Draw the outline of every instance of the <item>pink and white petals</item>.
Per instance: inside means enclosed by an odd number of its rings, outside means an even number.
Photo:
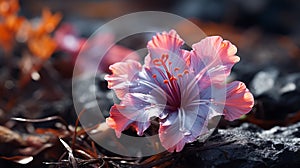
[[[225,119],[231,121],[238,119],[243,115],[247,114],[252,108],[254,104],[254,100],[253,96],[250,92],[246,87],[244,83],[237,81],[236,81],[229,84],[228,83],[227,90],[227,97],[225,105],[224,114]]]
[[[126,93],[128,93],[128,86],[132,80],[135,80],[133,78],[135,74],[142,70],[142,67],[140,63],[136,61],[132,60],[127,60],[124,62],[119,62],[112,65],[108,68],[112,71],[112,74],[110,75],[106,75],[104,79],[108,81],[108,88],[114,90],[118,98],[122,100]]]
[[[115,130],[116,136],[119,137],[121,136],[121,132],[127,129],[129,126],[133,126],[136,130],[138,135],[143,135],[143,133],[150,125],[149,119],[147,114],[145,113],[143,114],[144,109],[137,109],[136,107],[129,105],[113,105],[110,111],[110,117],[106,119],[106,122],[109,126],[110,127]]]
[[[180,110],[176,113],[173,112],[169,114],[169,115],[166,119],[162,121],[159,131],[159,137],[161,141],[162,146],[168,150],[170,152],[175,152],[173,151],[179,152],[181,151],[186,143],[190,143],[195,141],[199,136],[207,130],[207,126],[206,117],[207,116],[206,111],[201,111],[200,108],[194,108],[195,111],[180,111]],[[184,114],[179,114],[183,112]]]
[[[116,134],[119,138],[120,136],[122,131],[123,131],[130,126],[133,126],[136,130],[138,135],[142,136],[144,132],[150,125],[151,116],[152,117],[157,117],[161,114],[164,109],[163,107],[157,105],[159,102],[151,95],[140,93],[128,93],[123,97],[125,98],[121,101],[120,105],[115,105],[111,108],[110,112],[110,116],[106,121],[111,128],[115,129]]]
[[[209,66],[209,68],[210,68],[216,65],[219,65],[217,61],[215,60],[221,60],[222,65],[232,65],[238,62],[239,62],[240,58],[239,57],[235,55],[237,51],[237,48],[227,40],[223,40],[220,36],[210,36],[212,37],[207,37],[199,42],[195,44],[192,45],[193,51],[195,53],[194,58],[196,61],[200,61],[202,62],[198,64],[202,67],[198,67],[194,66],[194,68],[198,68],[198,71],[204,69],[205,66]]]
[[[128,128],[129,126],[133,121],[130,120],[119,112],[119,109],[126,108],[125,106],[115,105],[111,107],[110,112],[110,117],[106,119],[106,124],[107,122],[108,126],[115,130],[116,135],[119,139],[121,135],[121,132]]]
[[[157,59],[160,60],[165,61],[169,58],[174,60],[170,62],[176,63],[175,62],[176,59],[182,58],[182,52],[185,51],[181,49],[181,47],[184,43],[184,42],[174,30],[172,30],[168,32],[156,33],[158,34],[151,39],[148,43],[147,47],[150,53],[146,56],[145,61],[145,65],[149,67],[157,65],[155,62]],[[168,66],[168,62],[164,62],[167,64]],[[160,64],[159,60],[157,63]]]
[[[200,79],[203,84],[202,88],[204,88],[211,83],[215,84],[220,83],[224,83],[226,79],[229,75],[232,67],[235,63],[239,62],[240,58],[236,56],[237,48],[227,40],[223,40],[220,36],[213,36],[212,37],[208,37],[195,44],[192,46],[193,50],[191,52],[190,58],[191,66]]]
[[[241,59],[236,54],[237,50],[234,45],[218,36],[208,37],[193,45],[193,50],[189,51],[181,49],[184,42],[173,29],[169,32],[159,33],[150,40],[147,45],[149,52],[145,59],[145,63],[143,66],[139,63],[135,61],[127,61],[114,64],[110,68],[112,75],[108,75],[104,78],[108,81],[108,87],[116,92],[117,96],[121,99],[121,103],[112,107],[110,112],[110,116],[107,120],[108,125],[115,130],[117,136],[120,137],[122,131],[131,126],[136,129],[138,135],[143,135],[144,131],[150,126],[150,122],[153,117],[160,121],[159,130],[159,136],[162,146],[171,152],[179,152],[184,148],[185,144],[193,142],[200,136],[204,134],[208,131],[208,122],[212,117],[224,115],[226,119],[231,121],[239,118],[250,111],[253,106],[254,102],[253,96],[242,82],[233,82],[226,85],[226,78],[230,75],[231,67]]]
[[[174,30],[172,30],[168,32],[157,33],[157,35],[153,37],[151,41],[149,41],[147,47],[149,50],[150,54],[155,54],[151,52],[157,52],[154,50],[159,49],[164,50],[170,52],[174,52],[174,53],[179,51],[181,46],[185,43],[184,42]],[[162,53],[158,55],[162,55],[164,53]]]

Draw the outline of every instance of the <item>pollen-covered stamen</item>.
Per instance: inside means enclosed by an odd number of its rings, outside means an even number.
[[[153,64],[157,66],[161,66],[162,64],[161,65],[161,60],[159,59],[155,59],[151,62],[153,62]]]
[[[169,59],[169,55],[168,54],[164,54],[160,57],[162,58],[157,58],[152,61],[154,65],[162,67],[166,76],[165,75],[161,75],[167,77],[162,79],[165,79],[162,81],[166,86],[173,100],[170,101],[174,103],[173,105],[177,107],[178,106],[179,108],[180,104],[181,96],[180,92],[180,88],[178,85],[177,81],[177,77],[174,76],[174,74],[172,74],[170,70],[173,68],[171,68],[172,62],[167,59]],[[178,70],[180,69],[178,68],[177,68]]]
[[[167,60],[168,62],[169,55],[167,54],[162,54],[161,58],[157,58],[152,61],[154,65],[158,66],[162,66],[165,71],[167,74],[168,78],[170,78],[172,76],[170,72],[168,67],[166,65]],[[169,60],[168,64],[170,65],[172,64]]]
[[[170,79],[170,81],[176,81],[178,79],[176,77],[172,76]]]
[[[187,76],[189,74],[189,70],[185,69],[182,73],[178,73],[177,76],[176,80],[177,79],[178,79],[178,83],[182,88],[184,83],[183,81],[189,80],[186,78],[186,74]],[[178,70],[175,68],[174,71],[177,70],[175,71],[179,71],[179,67]]]
[[[168,60],[169,56],[168,54],[162,54],[161,59],[164,63]]]

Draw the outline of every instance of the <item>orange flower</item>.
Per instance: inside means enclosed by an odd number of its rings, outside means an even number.
[[[6,17],[7,16],[13,15],[17,13],[19,9],[19,5],[18,0],[0,0],[0,16]]]
[[[56,41],[52,39],[49,35],[56,27],[60,21],[62,17],[63,16],[59,13],[52,14],[49,9],[44,9],[42,15],[42,17],[39,24],[38,24],[37,28],[33,28],[31,27],[33,26],[29,25],[28,43],[28,47],[30,51],[31,51],[33,55],[43,59],[47,59],[52,55],[55,50],[57,46]]]
[[[0,45],[2,46],[5,51],[10,51],[11,49],[11,45],[13,37],[13,35],[5,24],[1,23],[0,24],[0,35],[1,33],[0,40]]]
[[[26,19],[24,17],[20,17],[13,15],[6,17],[6,21],[5,23],[8,28],[13,32],[16,33],[21,27],[23,23]]]
[[[42,17],[40,22],[36,30],[35,31],[35,35],[40,36],[47,33],[51,33],[56,27],[58,25],[62,18],[62,15],[59,13],[52,14],[50,10],[46,8],[47,9],[44,9],[42,13]]]
[[[19,5],[18,0],[0,0],[0,17],[3,16],[0,19],[0,44],[6,52],[12,51],[11,50],[14,45],[15,40],[18,42],[26,42],[29,50],[33,55],[43,59],[47,59],[52,55],[56,48],[56,43],[49,35],[56,27],[62,18],[62,15],[59,13],[52,14],[49,9],[43,9],[42,16],[40,21],[35,28],[32,23],[25,18],[17,15],[19,9]]]
[[[14,15],[10,15],[12,16],[7,16],[3,22],[1,23],[0,24],[0,35],[1,33],[0,40],[0,45],[5,49],[3,50],[7,51],[7,52],[11,50],[13,41],[14,41],[15,36],[18,30],[19,30],[25,19],[22,17],[18,17]]]
[[[42,59],[47,59],[52,55],[56,48],[56,42],[48,35],[44,35],[42,36],[37,38],[33,38],[29,39],[28,43],[28,47],[31,52],[33,55],[38,57]]]

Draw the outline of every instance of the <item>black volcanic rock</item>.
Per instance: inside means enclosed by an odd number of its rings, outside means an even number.
[[[231,129],[219,129],[217,133],[210,138],[204,146],[210,146],[210,144],[220,144],[202,151],[196,153],[187,151],[188,155],[184,155],[184,159],[185,167],[240,167],[244,168],[261,167],[296,167],[300,165],[300,123],[286,127],[275,127],[269,130],[263,130],[256,126],[251,124],[244,124],[239,127]]]

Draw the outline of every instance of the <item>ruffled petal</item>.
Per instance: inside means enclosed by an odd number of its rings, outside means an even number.
[[[135,80],[134,78],[135,74],[141,71],[142,67],[140,63],[136,61],[132,60],[127,60],[124,62],[119,62],[112,65],[108,68],[112,71],[112,74],[110,75],[106,75],[104,79],[108,81],[108,88],[109,88],[114,90],[118,98],[122,100],[126,93],[128,93],[128,88],[131,82]]]
[[[168,117],[162,121],[159,131],[159,135],[162,146],[168,150],[170,152],[175,152],[173,151],[179,152],[181,151],[186,143],[190,143],[196,140],[199,136],[207,131],[207,115],[208,111],[203,111],[202,112],[203,108],[200,108],[196,107],[198,108],[193,108],[193,111],[186,111],[182,109],[180,109],[184,111],[173,112],[169,113]],[[181,115],[182,115],[181,112],[185,113],[185,117],[183,119]]]
[[[153,37],[151,41],[149,41],[147,47],[150,53],[146,56],[145,61],[145,65],[149,67],[157,66],[158,65],[165,64],[168,69],[168,70],[172,75],[174,72],[175,67],[177,71],[180,68],[182,72],[183,71],[187,68],[186,63],[184,59],[184,55],[186,51],[181,49],[181,47],[184,43],[184,42],[179,36],[176,32],[175,30],[172,30],[168,32],[159,33],[155,36]],[[159,66],[164,70],[165,70],[163,66]],[[164,62],[160,62],[160,61],[160,60]]]
[[[179,36],[175,30],[172,30],[168,32],[157,33],[157,35],[155,36],[153,36],[152,40],[149,41],[147,47],[149,50],[149,55],[152,59],[159,58],[163,55],[161,54],[169,54],[170,52],[170,55],[178,53],[181,49],[180,48],[184,43],[184,42]]]
[[[192,46],[193,49],[190,56],[191,68],[193,69],[200,79],[201,87],[204,88],[208,86],[212,83],[216,84],[219,83],[224,83],[226,79],[230,73],[232,67],[235,63],[239,62],[240,58],[236,56],[237,48],[227,40],[223,40],[220,36],[211,36],[204,39],[197,43]]]
[[[254,104],[254,100],[253,96],[250,92],[246,87],[244,83],[237,81],[236,81],[229,84],[228,83],[227,90],[227,99],[225,105],[224,113],[225,119],[231,121],[239,118],[243,115],[248,113],[252,108]]]
[[[122,131],[126,130],[129,126],[133,126],[136,130],[138,135],[143,135],[143,133],[150,125],[151,117],[157,117],[163,112],[164,108],[163,106],[159,105],[158,98],[148,94],[138,93],[127,93],[124,98],[119,105],[115,105],[111,108],[110,113],[110,117],[106,119],[108,125],[115,130],[117,136],[120,137]]]
[[[106,119],[106,124],[107,122],[108,126],[115,130],[116,135],[119,139],[121,135],[121,132],[127,128],[133,121],[129,119],[123,115],[119,111],[119,109],[123,109],[127,108],[125,106],[115,105],[111,107],[110,112],[110,117]]]
[[[131,106],[117,105],[115,105],[111,108],[110,113],[110,118],[109,116],[106,120],[106,122],[113,130],[114,128],[117,137],[119,137],[121,136],[121,132],[125,130],[130,126],[134,127],[137,132],[137,134],[141,136],[146,129],[150,126],[150,124],[149,120],[145,120],[147,119],[147,116],[143,115],[144,116],[138,116],[141,111],[142,110],[136,110],[136,108]],[[144,117],[146,118],[141,118]],[[141,121],[144,120],[146,121]]]

